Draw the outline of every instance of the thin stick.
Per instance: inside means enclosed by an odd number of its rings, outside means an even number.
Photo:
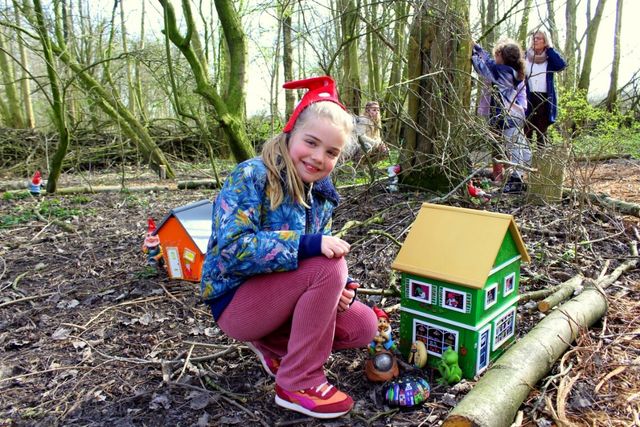
[[[21,298],[11,301],[10,301],[0,304],[0,308],[1,308],[12,305],[18,303],[32,300],[50,296],[56,293],[57,292],[50,292],[52,293],[40,294],[42,295],[37,295]]]

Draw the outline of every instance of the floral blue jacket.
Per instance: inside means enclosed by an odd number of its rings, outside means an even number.
[[[213,306],[221,300],[226,301],[223,307],[214,308],[214,315],[222,311],[240,285],[250,277],[259,274],[295,270],[298,266],[301,235],[330,234],[332,214],[340,199],[328,177],[315,183],[308,197],[309,209],[295,202],[286,194],[283,203],[273,211],[270,207],[270,200],[267,193],[267,170],[261,158],[257,157],[239,164],[230,174],[214,203],[212,231],[202,272],[201,293],[203,300]]]

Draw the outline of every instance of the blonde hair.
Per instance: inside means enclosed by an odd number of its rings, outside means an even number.
[[[288,151],[288,141],[291,136],[303,128],[309,121],[321,118],[326,118],[334,125],[344,131],[345,145],[340,153],[341,157],[352,150],[353,141],[351,137],[353,130],[353,117],[334,102],[323,101],[312,104],[305,108],[296,121],[294,127],[290,133],[280,133],[265,143],[261,155],[267,170],[267,193],[270,199],[270,209],[275,209],[284,201],[285,193],[295,202],[307,207],[304,184],[297,172]]]

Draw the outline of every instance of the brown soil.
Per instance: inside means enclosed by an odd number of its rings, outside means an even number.
[[[448,388],[436,385],[434,372],[424,372],[434,389],[426,405],[413,411],[400,411],[384,406],[380,397],[381,387],[367,382],[363,374],[365,350],[334,353],[326,365],[329,378],[353,396],[357,405],[347,417],[322,423],[276,407],[273,401],[273,384],[249,349],[223,335],[199,300],[197,284],[146,275],[141,247],[148,214],[160,219],[172,208],[215,195],[211,190],[187,190],[158,193],[117,193],[56,197],[60,205],[51,205],[52,197],[0,200],[0,219],[24,217],[24,221],[0,229],[0,425],[375,425],[437,425],[464,394],[464,387]],[[611,306],[604,322],[582,336],[522,405],[524,425],[549,426],[563,421],[585,426],[640,425],[639,363],[640,273],[633,269],[607,290]],[[598,277],[604,269],[608,273],[629,257],[629,242],[639,239],[637,218],[624,218],[596,206],[585,207],[569,198],[558,205],[543,207],[525,205],[522,196],[495,197],[487,208],[515,215],[533,261],[523,269],[522,293],[560,283],[580,271],[588,277]],[[385,235],[366,233],[375,228],[402,240],[420,205],[431,196],[420,193],[387,193],[381,184],[367,190],[360,188],[342,191],[344,200],[335,218],[336,230],[349,220],[364,220],[377,213],[385,219],[382,224],[351,229],[345,237],[354,247],[349,257],[350,273],[367,288],[387,289],[393,278],[389,267],[398,249]],[[598,164],[592,176],[592,188],[618,198],[640,203],[640,162],[625,160]],[[398,327],[397,297],[361,296],[365,300],[391,309],[393,327]],[[518,334],[525,334],[541,317],[520,307]],[[468,207],[473,205],[466,197],[454,197],[446,203]],[[56,208],[76,209],[65,219]],[[587,245],[580,245],[574,258],[577,241],[592,241]]]

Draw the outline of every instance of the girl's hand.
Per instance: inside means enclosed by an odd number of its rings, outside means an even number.
[[[322,236],[321,247],[321,252],[325,257],[330,258],[339,258],[347,254],[350,249],[350,245],[345,241],[339,238],[331,236]]]
[[[355,289],[357,289],[360,285],[356,282],[349,282],[343,290],[338,304],[338,313],[346,310],[349,308],[355,297],[356,293]]]

